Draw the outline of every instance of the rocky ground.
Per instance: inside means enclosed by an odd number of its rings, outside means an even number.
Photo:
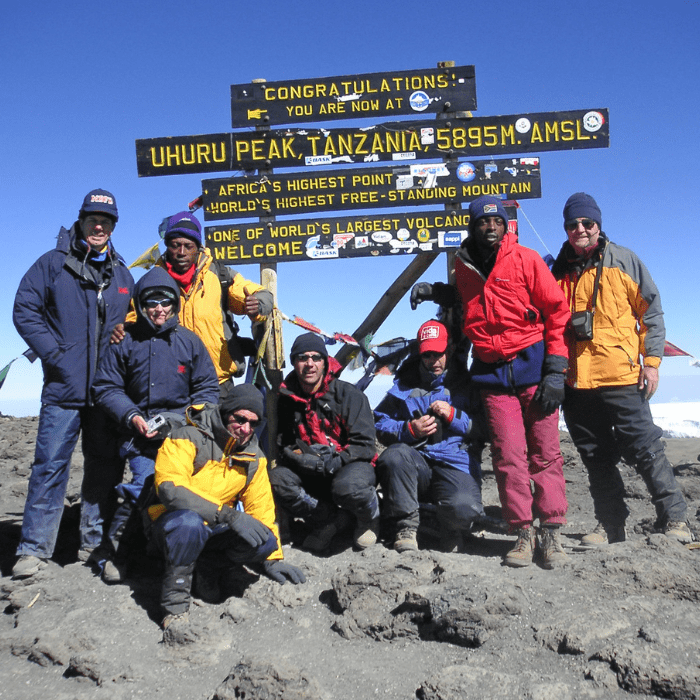
[[[593,552],[575,552],[573,548],[594,523],[585,473],[566,434],[562,436],[569,502],[569,523],[563,533],[570,560],[554,572],[535,566],[510,570],[500,562],[514,539],[499,533],[479,532],[465,542],[460,553],[437,552],[430,524],[421,531],[422,551],[400,555],[382,544],[358,554],[342,536],[328,556],[318,557],[286,544],[284,556],[304,570],[309,581],[303,586],[279,585],[245,568],[228,572],[228,599],[214,606],[195,599],[190,635],[180,643],[164,644],[158,624],[159,564],[143,555],[136,558],[126,584],[109,587],[76,559],[80,460],[75,461],[55,560],[30,580],[10,580],[38,419],[0,417],[0,599],[0,699],[50,698],[60,700],[143,698],[194,699],[347,699],[368,698],[440,700],[499,699],[566,700],[584,698],[700,698],[700,550],[676,544],[653,530],[654,512],[639,476],[625,468],[628,502],[632,511],[628,541]],[[700,536],[700,439],[668,440],[668,452],[689,504],[691,529]],[[483,497],[490,515],[499,515],[495,478],[486,461]]]

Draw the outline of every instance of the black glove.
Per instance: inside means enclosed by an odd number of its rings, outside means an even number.
[[[221,512],[218,521],[226,524],[247,543],[252,547],[258,547],[264,544],[273,534],[271,530],[259,520],[244,512],[228,507],[224,507]]]
[[[339,454],[333,447],[326,445],[303,446],[307,450],[299,454],[289,447],[285,447],[283,451],[285,458],[299,469],[306,472],[311,472],[320,475],[333,475],[342,465],[342,461]]]
[[[547,415],[554,413],[564,400],[565,388],[565,373],[568,367],[568,359],[562,356],[552,355],[546,355],[543,365],[543,376],[534,395],[534,399],[542,404],[543,411]]]
[[[323,462],[322,467],[322,473],[328,476],[332,475],[342,467],[342,460],[339,454],[333,446],[315,444],[308,447],[312,454],[319,455]]]
[[[313,453],[307,452],[298,453],[290,447],[284,447],[283,452],[286,461],[292,466],[304,472],[319,474],[323,474],[323,459],[318,455]]]
[[[266,575],[270,578],[284,585],[288,579],[294,584],[305,583],[306,579],[304,574],[299,568],[280,560],[266,560],[263,564],[263,568]]]
[[[410,301],[411,309],[416,310],[418,305],[424,301],[432,300],[433,288],[429,283],[420,282],[414,285],[411,290]]]
[[[445,283],[439,282],[432,284],[422,282],[414,285],[411,291],[410,300],[412,310],[416,310],[417,306],[424,301],[430,300],[443,307],[450,308],[455,305],[456,297],[454,286]]]

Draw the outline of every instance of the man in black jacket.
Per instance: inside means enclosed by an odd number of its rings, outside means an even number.
[[[323,551],[346,521],[348,512],[356,517],[354,545],[361,550],[377,543],[379,513],[374,466],[376,456],[373,414],[366,396],[354,386],[336,378],[342,369],[336,359],[329,358],[323,339],[311,332],[298,337],[292,346],[291,359],[294,369],[286,378],[280,389],[278,412],[280,465],[271,471],[270,479],[277,502],[292,516],[303,518],[318,529],[303,542],[305,547],[314,551]]]

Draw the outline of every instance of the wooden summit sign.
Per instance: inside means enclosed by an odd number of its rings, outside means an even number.
[[[205,242],[215,259],[227,264],[241,264],[364,257],[398,254],[413,254],[456,250],[468,235],[469,212],[465,210],[446,211],[442,210],[352,217],[340,217],[278,221],[266,223],[237,223],[205,228]],[[509,231],[517,231],[517,213],[514,203],[504,202],[509,218]]]
[[[136,142],[138,176],[150,176],[287,167],[313,166],[384,161],[407,161],[454,157],[491,156],[577,149],[604,148],[609,145],[609,117],[606,109],[581,110],[466,118],[451,117],[445,120],[392,122],[363,128],[313,129],[291,129],[143,139]]]
[[[231,86],[232,127],[280,124],[354,118],[368,118],[415,114],[467,111],[476,109],[475,71],[473,65],[386,73],[377,73],[273,82],[258,82]]]
[[[541,194],[540,161],[537,156],[505,159],[478,160],[448,163],[416,163],[397,166],[297,172],[285,174],[262,174],[202,181],[204,218],[209,221],[255,216],[288,215],[338,210],[352,210],[465,202],[485,194],[507,199],[539,198]]]

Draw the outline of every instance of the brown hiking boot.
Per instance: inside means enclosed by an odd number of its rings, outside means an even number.
[[[534,531],[532,527],[527,527],[517,530],[517,540],[515,546],[506,556],[504,560],[505,564],[512,567],[525,567],[531,564],[535,545]]]
[[[408,551],[418,551],[417,534],[417,529],[408,527],[401,530],[397,533],[394,543],[394,548],[397,552],[402,553]]]
[[[539,528],[538,534],[539,538],[538,545],[542,554],[543,560],[542,562],[543,568],[550,570],[554,569],[566,560],[567,556],[561,544],[560,539],[559,526],[549,525],[544,525]]]
[[[379,517],[368,520],[358,520],[353,536],[354,547],[363,550],[377,543],[379,531]]]
[[[664,535],[670,539],[677,541],[682,544],[692,543],[693,539],[693,536],[686,521],[673,521],[669,520],[664,527],[663,530]]]
[[[584,551],[598,548],[606,545],[612,543],[622,542],[626,540],[626,534],[624,525],[618,526],[605,525],[599,522],[594,530],[590,533],[583,536],[579,545],[574,548],[578,551]]]

